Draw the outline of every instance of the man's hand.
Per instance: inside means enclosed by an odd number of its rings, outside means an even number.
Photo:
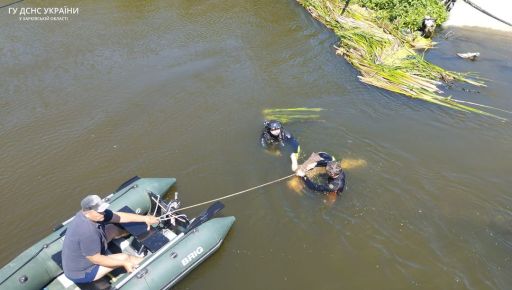
[[[296,173],[296,175],[300,177],[304,177],[305,176],[305,172],[301,170],[297,170]]]
[[[123,265],[123,266],[128,273],[130,273],[134,271],[138,266],[139,265],[136,265],[130,262],[125,262]]]
[[[152,224],[158,224],[160,222],[159,218],[151,215],[147,215],[146,217],[145,215],[145,219],[144,221],[147,225],[147,230],[149,231]]]

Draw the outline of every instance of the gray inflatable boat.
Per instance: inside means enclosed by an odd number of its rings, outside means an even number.
[[[192,220],[179,212],[180,202],[177,197],[166,203],[162,197],[177,180],[173,178],[140,178],[136,176],[126,182],[104,199],[111,204],[110,209],[114,211],[134,212],[141,214],[149,213],[165,217],[160,224],[148,231],[144,223],[123,224],[124,228],[131,234],[127,237],[115,240],[109,244],[109,251],[113,253],[125,252],[129,254],[143,256],[144,260],[134,272],[128,274],[119,268],[100,280],[87,284],[75,284],[64,276],[61,261],[61,252],[67,226],[71,219],[64,222],[49,235],[26,250],[6,265],[0,271],[0,290],[25,289],[46,289],[51,290],[88,289],[167,289],[174,285],[219,248],[235,220],[234,216],[214,218],[214,215],[225,206],[219,202],[215,203]]]

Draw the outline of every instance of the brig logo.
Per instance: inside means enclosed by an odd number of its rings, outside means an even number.
[[[195,249],[195,250],[188,254],[185,258],[181,260],[182,265],[185,266],[202,253],[205,250],[200,246]]]

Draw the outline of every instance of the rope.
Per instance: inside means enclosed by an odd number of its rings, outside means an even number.
[[[196,207],[213,202],[225,199],[239,195],[262,187],[276,183],[296,175],[294,174],[289,175],[266,183],[256,186],[252,187],[248,189],[218,198],[207,201],[186,207],[177,209],[177,210],[164,214],[159,217],[161,221],[173,218],[181,219],[180,218],[182,215],[173,216],[172,214],[176,211],[179,211]],[[22,268],[32,260],[40,253],[45,249],[51,244],[57,241],[61,238],[60,233],[57,238],[44,245],[30,258],[21,266],[18,269]],[[0,281],[0,285],[4,283],[16,273],[16,270],[7,276],[4,280]],[[123,194],[127,192],[136,187],[137,186],[132,186],[125,192]],[[158,202],[160,198],[155,202],[158,206],[162,206]],[[156,215],[156,208],[154,213]]]
[[[507,25],[512,27],[512,24],[511,24],[506,21],[499,18],[488,12],[471,1],[469,0],[462,0],[477,10],[499,21]]]
[[[176,211],[180,211],[196,207],[210,203],[221,200],[236,196],[256,189],[275,183],[279,182],[288,178],[295,176],[295,173],[269,182],[256,186],[252,187],[248,189],[244,190],[231,194],[221,197],[207,201],[193,205],[182,208],[180,208],[174,211],[165,214],[160,217],[174,213]]]

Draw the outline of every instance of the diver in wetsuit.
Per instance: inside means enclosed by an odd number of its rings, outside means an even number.
[[[263,147],[269,148],[277,146],[283,147],[288,145],[292,147],[293,152],[290,156],[292,164],[291,167],[293,172],[297,170],[297,162],[298,154],[300,150],[300,146],[297,140],[293,136],[293,135],[283,128],[281,122],[274,120],[269,121],[264,121],[264,128],[261,134],[260,141]]]
[[[296,171],[296,175],[302,178],[305,184],[309,189],[326,194],[332,192],[336,192],[339,196],[343,192],[345,185],[345,174],[340,165],[334,158],[328,154],[324,152],[320,152],[318,155],[320,160],[311,163],[306,166],[306,168],[302,168]],[[326,167],[326,171],[328,175],[327,184],[319,184],[314,182],[308,177],[304,174],[308,171],[316,167]]]

